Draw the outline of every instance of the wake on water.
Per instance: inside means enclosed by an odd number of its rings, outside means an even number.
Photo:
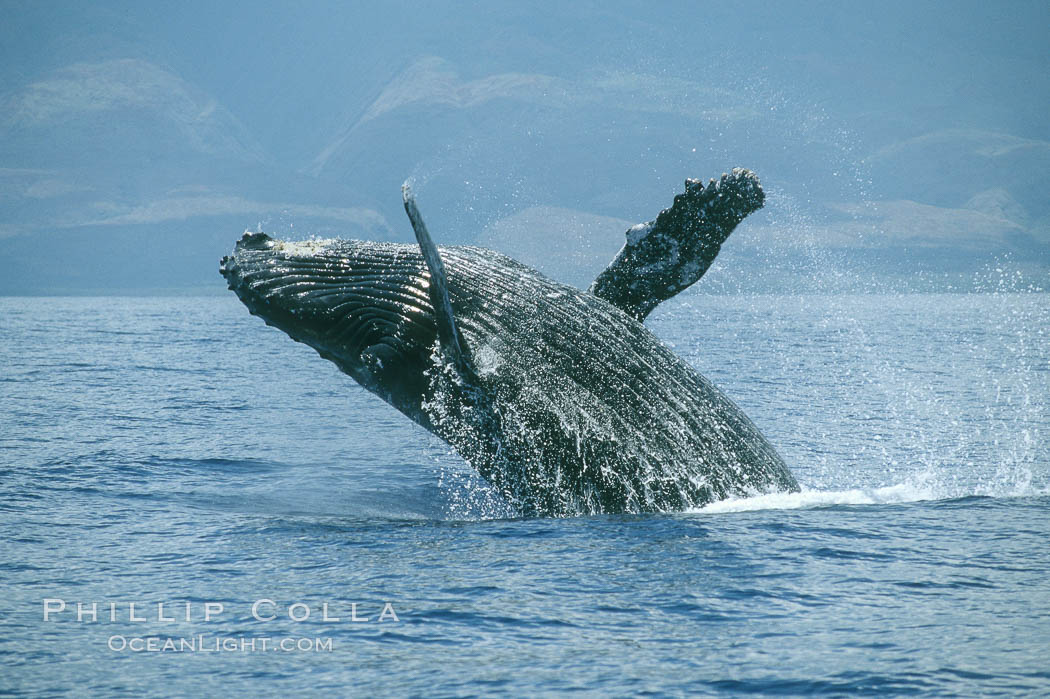
[[[937,471],[923,471],[900,483],[881,487],[826,490],[805,487],[799,492],[758,494],[748,497],[732,497],[697,508],[686,509],[683,513],[706,515],[771,510],[787,510],[810,509],[840,506],[894,505],[933,501],[948,501],[979,497],[998,499],[1049,496],[1050,488],[1034,486],[1031,469],[1020,468],[1013,472],[1000,474],[998,479],[963,489],[945,484]],[[511,507],[501,501],[496,493],[478,477],[451,467],[441,468],[441,489],[449,501],[446,515],[455,520],[476,520],[512,518],[518,516]]]
[[[855,489],[835,491],[826,491],[805,489],[796,493],[782,493],[764,494],[743,498],[731,498],[688,511],[694,513],[715,514],[765,510],[807,509],[843,505],[888,505],[941,500],[956,500],[971,497],[986,497],[999,498],[1041,496],[1050,495],[1050,489],[1045,488],[1039,489],[1030,487],[1018,488],[1014,485],[1004,484],[1001,489],[991,488],[967,494],[949,493],[919,479],[873,489]]]

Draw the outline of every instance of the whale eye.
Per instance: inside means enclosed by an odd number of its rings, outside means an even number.
[[[363,366],[371,373],[376,374],[393,367],[398,358],[397,353],[394,348],[387,344],[383,343],[378,343],[365,348],[360,355],[360,360]]]

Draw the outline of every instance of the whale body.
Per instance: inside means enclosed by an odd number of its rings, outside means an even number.
[[[624,249],[587,292],[559,283],[502,254],[473,246],[434,247],[407,187],[405,202],[419,245],[343,240],[283,242],[261,233],[245,234],[220,269],[249,311],[309,346],[417,423],[445,440],[524,515],[562,516],[589,513],[681,510],[735,495],[798,489],[797,483],[772,445],[726,395],[659,341],[642,323],[650,309],[700,278],[735,224],[763,201],[756,177],[737,169],[705,187],[694,180],[655,221],[630,229]]]

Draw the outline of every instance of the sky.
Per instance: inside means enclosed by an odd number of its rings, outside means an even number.
[[[736,231],[700,288],[707,291],[943,290],[987,285],[990,271],[1007,267],[1030,284],[1050,289],[1050,118],[1049,4],[1044,2],[806,3],[407,3],[179,2],[36,2],[0,2],[0,294],[223,293],[217,262],[246,228],[294,238],[314,236],[413,241],[400,201],[400,183],[411,178],[433,235],[442,244],[476,244],[499,249],[563,281],[585,287],[622,244],[624,230],[667,207],[686,177],[710,178],[739,165],[756,171],[768,192],[767,206]]]

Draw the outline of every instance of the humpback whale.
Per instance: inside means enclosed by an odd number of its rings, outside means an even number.
[[[219,269],[248,311],[307,345],[423,427],[445,440],[525,516],[681,510],[731,496],[799,489],[781,457],[748,417],[720,390],[658,340],[642,323],[654,307],[701,279],[738,222],[765,203],[759,179],[748,170],[736,169],[706,183],[689,178],[669,209],[627,231],[624,247],[586,291],[557,282],[496,251],[470,246],[435,246],[406,182],[402,200],[416,236],[416,245],[335,239],[287,242],[262,233],[245,233]]]

